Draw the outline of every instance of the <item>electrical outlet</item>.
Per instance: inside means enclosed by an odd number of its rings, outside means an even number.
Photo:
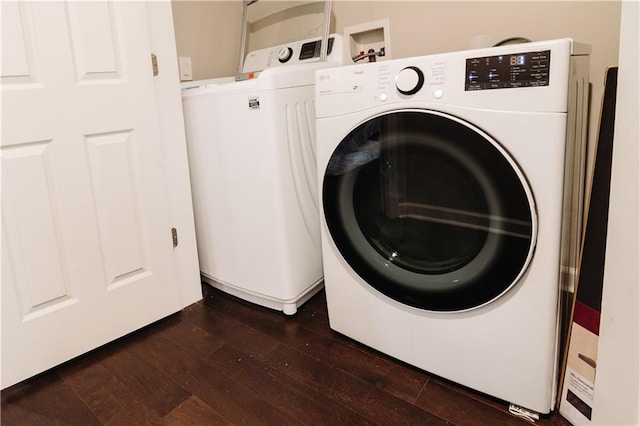
[[[193,80],[192,73],[191,57],[179,57],[179,63],[180,81],[189,81]]]

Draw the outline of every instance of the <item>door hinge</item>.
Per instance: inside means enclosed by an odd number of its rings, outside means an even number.
[[[173,245],[174,248],[178,246],[178,238],[177,229],[175,228],[171,228],[172,239]]]
[[[153,72],[153,76],[157,76],[159,72],[158,69],[158,64],[157,57],[155,54],[151,54],[151,59]]]

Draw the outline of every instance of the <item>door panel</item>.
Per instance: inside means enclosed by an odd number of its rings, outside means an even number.
[[[49,186],[49,177],[53,168],[49,153],[51,140],[18,145],[3,149],[3,205],[6,205],[4,218],[15,226],[2,233],[6,235],[23,236],[9,239],[17,244],[11,248],[11,252],[28,254],[29,261],[39,268],[29,268],[25,265],[21,265],[20,270],[24,271],[23,284],[19,289],[23,314],[27,314],[37,306],[66,295],[63,267],[65,263],[61,251],[55,211],[56,196],[55,189]]]
[[[139,190],[134,185],[135,163],[131,155],[131,146],[135,141],[131,131],[92,135],[85,137],[89,163],[90,180],[93,193],[101,245],[107,249],[102,252],[103,261],[105,265],[106,281],[108,285],[114,285],[123,280],[145,272],[146,255],[140,241],[141,225],[140,207],[136,201]]]
[[[12,86],[36,82],[35,73],[35,60],[34,29],[29,6],[23,3],[13,2],[2,4],[2,56],[1,71],[3,88],[7,89]]]
[[[145,4],[141,2],[3,2],[2,101],[2,267],[2,387],[6,387],[181,309],[171,237],[166,180],[160,142]]]
[[[67,10],[69,21],[69,31],[77,81],[88,84],[95,80],[119,79],[123,77],[120,44],[121,33],[117,15],[113,4],[105,3],[81,2],[74,2],[67,5]]]

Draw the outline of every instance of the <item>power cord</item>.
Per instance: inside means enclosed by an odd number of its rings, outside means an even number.
[[[511,37],[502,40],[494,44],[493,47],[501,46],[506,44],[513,43],[529,43],[533,41],[529,39],[522,37]]]

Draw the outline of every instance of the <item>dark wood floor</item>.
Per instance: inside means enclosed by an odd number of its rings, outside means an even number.
[[[412,425],[432,424],[477,425],[527,425],[526,421],[508,414],[505,404],[435,377],[369,349],[329,329],[324,293],[320,292],[291,317],[235,299],[208,286],[204,286],[205,299],[175,315],[32,379],[1,392],[1,425],[202,425],[235,424],[291,425],[296,424],[331,425],[345,424]],[[536,422],[542,425],[569,425],[557,412]]]

